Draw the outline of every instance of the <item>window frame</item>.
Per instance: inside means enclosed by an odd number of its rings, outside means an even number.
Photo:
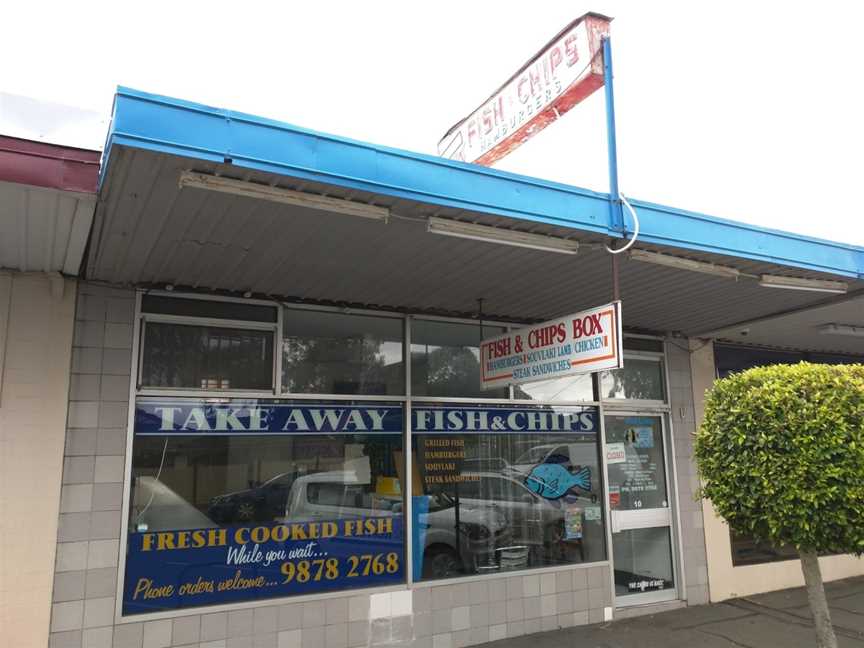
[[[653,409],[668,411],[668,373],[665,353],[643,352],[625,352],[625,357],[649,357],[661,363],[666,402],[602,399],[598,374],[592,374],[595,397],[591,400],[527,400],[514,397],[514,388],[510,385],[505,398],[415,396],[411,392],[411,326],[414,319],[481,326],[477,318],[463,318],[349,307],[294,303],[278,300],[251,299],[203,293],[138,289],[136,293],[127,423],[120,543],[115,604],[115,623],[143,622],[162,619],[171,619],[190,614],[214,613],[351,596],[474,582],[478,579],[503,578],[502,574],[474,574],[442,580],[414,580],[411,567],[406,568],[404,583],[329,592],[279,597],[263,600],[257,599],[123,616],[122,609],[126,572],[126,552],[121,549],[129,534],[129,502],[134,436],[135,401],[139,397],[199,398],[217,402],[246,398],[304,401],[365,401],[402,403],[404,416],[403,448],[412,447],[412,410],[415,403],[494,406],[503,405],[528,409],[548,405],[556,407],[590,407],[596,410],[599,424],[598,441],[600,484],[604,494],[608,492],[608,478],[605,461],[604,416],[609,410],[638,406],[640,410]],[[305,310],[394,318],[403,321],[404,395],[302,394],[283,392],[282,385],[283,329],[286,311]],[[163,388],[143,387],[140,383],[147,321],[195,325],[226,326],[243,329],[274,331],[271,390],[206,390],[198,388]],[[146,313],[142,311],[142,298],[145,294],[208,301],[236,302],[277,308],[276,322],[267,322]],[[612,552],[608,507],[604,501],[603,512],[606,558],[600,561],[538,567],[507,572],[506,577],[517,577],[570,571],[612,565]],[[411,518],[411,479],[403,485],[405,530],[404,558],[406,565],[412,565]],[[498,327],[508,331],[524,327],[526,323],[482,320],[483,326]],[[413,470],[411,452],[404,452],[404,473],[409,476]],[[628,333],[625,337],[643,337],[663,341],[663,337]]]
[[[139,396],[192,396],[241,398],[246,397],[277,397],[281,388],[281,339],[278,335],[282,324],[282,308],[279,302],[263,300],[222,297],[207,299],[202,295],[152,290],[154,291],[137,291],[136,298],[135,320],[137,349],[133,356],[135,362],[134,379],[135,394]],[[161,387],[143,386],[142,381],[147,326],[147,322],[195,326],[219,327],[255,331],[271,331],[273,354],[271,365],[271,390],[230,389],[210,390],[193,387]],[[277,316],[275,322],[266,322],[205,317],[184,316],[145,312],[141,309],[144,294],[149,295],[206,301],[217,301],[260,305],[275,308]]]

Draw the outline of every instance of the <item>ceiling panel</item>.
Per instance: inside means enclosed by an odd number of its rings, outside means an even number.
[[[512,221],[501,217],[429,205],[218,165],[115,146],[105,185],[111,189],[99,205],[87,277],[131,285],[171,284],[180,287],[255,293],[284,299],[373,306],[403,310],[471,316],[476,313],[480,297],[486,317],[522,321],[540,321],[612,299],[611,258],[601,247],[603,239],[593,234],[554,226]],[[734,280],[621,258],[620,282],[626,326],[640,329],[695,334],[823,301],[825,294],[761,288],[753,278]],[[195,170],[388,206],[393,212],[389,223],[178,186],[182,170]],[[576,257],[431,234],[426,231],[426,219],[433,215],[578,239],[583,245]],[[638,247],[733,267],[753,275],[768,273],[825,279],[832,276],[776,265],[639,243]],[[853,289],[864,289],[864,282],[853,282]]]

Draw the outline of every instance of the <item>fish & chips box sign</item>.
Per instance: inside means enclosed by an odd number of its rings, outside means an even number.
[[[621,301],[615,302],[483,340],[481,344],[481,389],[492,389],[511,384],[520,384],[623,367],[621,316]]]

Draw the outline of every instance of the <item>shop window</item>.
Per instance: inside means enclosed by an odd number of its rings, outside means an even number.
[[[480,365],[479,345],[482,337],[487,338],[506,333],[506,328],[486,326],[482,328],[478,325],[416,319],[411,322],[411,377],[413,395],[429,397],[509,398],[509,391],[506,387],[482,391],[480,387]]]
[[[402,318],[369,316],[310,310],[285,310],[283,332],[283,390],[288,393],[340,394],[365,395],[402,395],[406,392],[403,355],[403,322]]]
[[[652,401],[663,401],[665,397],[663,363],[658,359],[629,356],[625,354],[623,369],[600,372],[600,390],[602,398],[609,399],[643,400]]]
[[[271,391],[273,387],[273,331],[147,321],[144,325],[141,378],[142,388],[176,388],[210,390],[244,390]]]
[[[413,406],[412,464],[413,468],[413,571],[416,581],[598,561],[606,558],[601,471],[599,461],[598,416],[595,408],[533,408],[436,406],[431,404]]]
[[[401,493],[403,414],[402,405],[358,403],[292,403],[252,400],[235,400],[216,403],[198,399],[168,400],[141,398],[136,404],[123,612],[130,614],[396,584],[404,581],[403,497]]]

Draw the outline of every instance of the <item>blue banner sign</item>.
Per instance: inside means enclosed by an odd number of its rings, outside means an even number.
[[[227,402],[211,403],[194,399],[177,400],[139,399],[136,404],[135,431],[137,435],[234,435],[243,434],[266,435],[325,434],[397,434],[403,431],[403,409],[401,405],[379,405],[333,404],[319,405],[291,404],[252,400],[234,400]],[[598,416],[595,408],[490,407],[414,406],[412,410],[412,430],[417,433],[432,434],[580,433],[597,434]]]
[[[149,531],[132,533],[129,537],[123,605],[123,614],[136,614],[181,608],[384,585],[404,582],[403,520],[401,515],[324,521],[311,521],[169,531]]]

